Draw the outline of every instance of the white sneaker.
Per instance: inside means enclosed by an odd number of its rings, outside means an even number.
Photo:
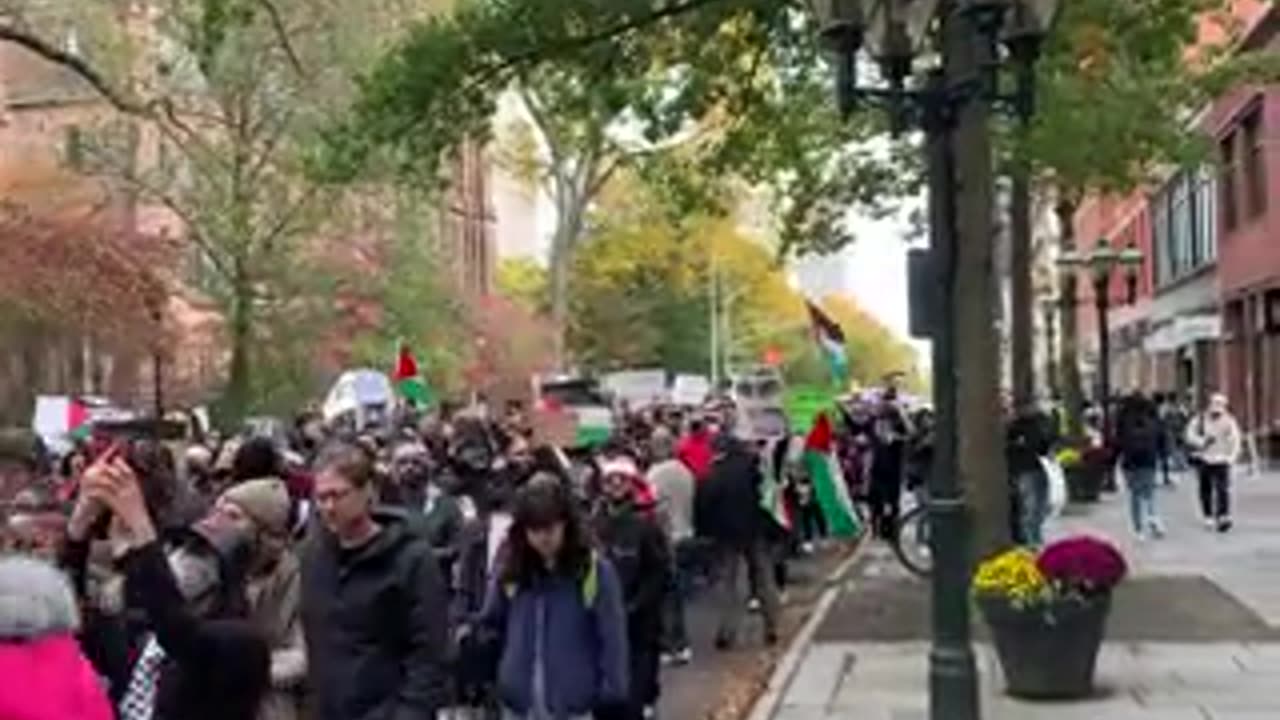
[[[1204,527],[1208,530],[1212,531],[1217,529],[1217,520],[1213,518],[1205,518],[1203,521]]]
[[[1158,518],[1151,518],[1149,522],[1149,526],[1152,537],[1157,539],[1165,537],[1166,533],[1165,527],[1162,521]]]

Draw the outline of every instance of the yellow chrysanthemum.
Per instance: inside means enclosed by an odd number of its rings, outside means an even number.
[[[1048,597],[1051,589],[1047,580],[1038,568],[1035,555],[1023,547],[1000,554],[982,563],[976,572],[973,583],[973,591],[977,596],[1002,597],[1017,606],[1031,605]]]

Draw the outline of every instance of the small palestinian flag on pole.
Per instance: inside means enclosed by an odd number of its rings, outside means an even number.
[[[805,301],[810,316],[814,338],[827,361],[830,367],[834,384],[841,387],[847,385],[849,373],[845,334],[842,327],[811,301]]]
[[[420,375],[417,362],[408,345],[401,342],[392,378],[398,393],[413,405],[417,407],[424,407],[430,404],[433,398],[430,388]]]
[[[833,432],[831,424],[826,413],[821,413],[817,417],[811,431],[806,439],[803,459],[818,503],[830,534],[835,537],[847,539],[857,537],[861,532],[861,526],[855,513],[849,491],[834,453]]]
[[[762,475],[759,491],[761,508],[773,521],[780,528],[789,532],[793,529],[793,519],[783,491],[785,484],[784,478],[786,447],[789,443],[789,438],[773,439],[765,448],[761,464]]]

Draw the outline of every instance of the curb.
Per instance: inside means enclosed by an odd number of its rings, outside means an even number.
[[[864,536],[846,559],[829,573],[825,581],[826,588],[805,623],[792,639],[785,653],[775,667],[765,689],[753,704],[746,720],[771,720],[781,703],[784,694],[805,655],[818,628],[828,615],[842,588],[842,581],[870,544],[870,539]]]

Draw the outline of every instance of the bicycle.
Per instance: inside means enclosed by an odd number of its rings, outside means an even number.
[[[929,504],[922,498],[920,502],[902,515],[899,521],[896,535],[890,543],[895,555],[904,567],[912,574],[921,578],[927,578],[932,574],[933,562],[930,546]]]

